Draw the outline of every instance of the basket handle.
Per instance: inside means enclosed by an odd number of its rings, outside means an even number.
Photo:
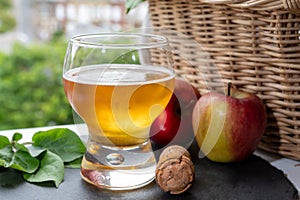
[[[255,8],[260,9],[264,7],[270,10],[279,9],[285,9],[294,12],[300,12],[300,0],[198,0],[205,3],[218,4],[226,4],[233,7],[246,8]]]

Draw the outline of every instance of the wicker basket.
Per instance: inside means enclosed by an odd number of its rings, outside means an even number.
[[[162,32],[168,36],[174,53],[175,67],[179,76],[183,76],[198,88],[202,94],[212,89],[218,89],[229,81],[242,90],[254,93],[261,97],[267,106],[268,114],[268,122],[266,131],[260,144],[260,148],[293,159],[300,160],[300,27],[300,15],[296,15],[300,10],[300,1],[286,0],[157,0],[148,0],[149,6],[150,18],[153,26],[165,30]],[[199,45],[209,54],[201,52]]]

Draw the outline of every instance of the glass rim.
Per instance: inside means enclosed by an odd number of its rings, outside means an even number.
[[[161,35],[142,33],[133,33],[117,32],[119,33],[114,32],[108,33],[110,32],[106,32],[102,33],[92,33],[82,34],[76,35],[70,38],[70,43],[75,44],[78,46],[93,48],[131,48],[140,49],[155,48],[169,45],[169,41],[168,41],[167,37]],[[110,37],[126,37],[130,38],[134,37],[139,38],[151,38],[156,40],[153,42],[138,42],[133,44],[123,43],[118,44],[112,43],[104,43],[94,42],[88,41],[85,39],[100,38],[107,38],[108,42]]]

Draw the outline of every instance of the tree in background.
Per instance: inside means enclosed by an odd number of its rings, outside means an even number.
[[[13,30],[14,29],[16,25],[16,21],[15,17],[11,14],[12,6],[12,1],[10,0],[0,0],[0,33],[2,33]]]
[[[29,127],[45,126],[50,125],[74,123],[73,118],[72,111],[68,102],[65,96],[62,84],[62,69],[63,61],[66,49],[66,44],[65,40],[56,39],[46,44],[34,44],[27,46],[20,44],[15,44],[10,54],[0,53],[0,113],[0,129],[11,129]]]

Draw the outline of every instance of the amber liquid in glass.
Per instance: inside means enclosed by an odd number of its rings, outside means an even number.
[[[166,106],[172,94],[174,86],[174,76],[171,70],[162,67],[127,65],[112,65],[108,67],[99,65],[76,68],[64,74],[64,87],[67,97],[73,108],[85,122],[87,124],[90,134],[93,140],[107,146],[128,147],[141,144],[148,139],[149,127],[154,120],[163,110]]]

